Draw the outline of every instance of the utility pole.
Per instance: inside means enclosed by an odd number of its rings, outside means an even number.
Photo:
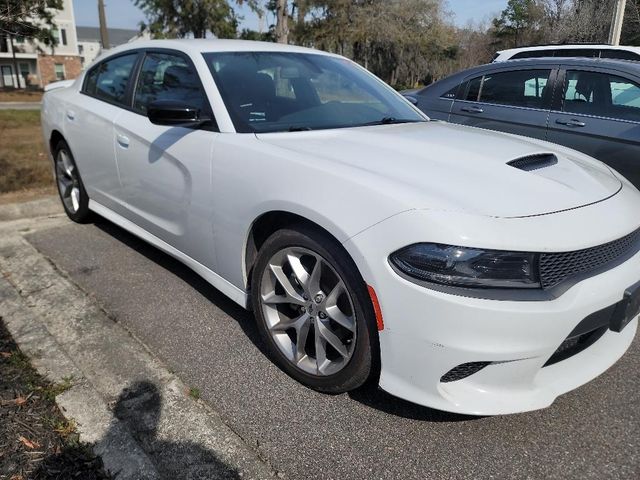
[[[99,21],[100,25],[100,35],[101,39],[102,47],[105,50],[110,48],[106,19],[105,11],[104,0],[98,0]]]
[[[614,45],[619,45],[623,26],[624,16],[626,5],[626,0],[617,0],[616,5],[614,9],[612,22],[610,30],[609,39],[609,44]]]

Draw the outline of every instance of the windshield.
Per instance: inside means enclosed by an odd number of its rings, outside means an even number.
[[[203,54],[221,94],[237,132],[274,132],[353,127],[357,126],[426,121],[424,117],[417,112],[398,95],[391,91],[375,77],[344,58],[315,54],[276,52],[218,52]]]

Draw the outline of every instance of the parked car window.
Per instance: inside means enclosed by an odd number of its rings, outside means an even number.
[[[600,55],[600,50],[592,48],[584,49],[570,49],[567,48],[563,49],[558,49],[553,51],[553,56],[556,57],[570,58],[571,57],[577,57],[598,58]]]
[[[422,117],[397,94],[391,91],[377,79],[363,70],[355,67],[345,59],[313,54],[275,52],[218,52],[202,54],[207,62],[237,131],[242,132],[267,132],[337,128],[344,128],[371,124],[425,121]]]
[[[139,75],[134,97],[134,109],[145,114],[150,103],[159,100],[171,100],[180,102],[186,105],[198,108],[205,111],[209,110],[208,104],[197,73],[184,57],[175,54],[151,52],[146,55]]]
[[[636,121],[640,122],[640,86],[636,83],[622,77],[603,73],[584,71],[568,71],[565,78],[563,111],[567,112]]]
[[[487,75],[471,80],[468,86],[466,100],[497,104],[536,108],[543,108],[543,98],[551,70],[515,70],[517,71],[501,72]]]
[[[636,53],[625,50],[609,49],[603,49],[601,52],[601,58],[616,59],[629,60],[633,60],[637,61],[640,60],[640,56]]]
[[[111,60],[104,61],[91,70],[88,74],[85,83],[83,92],[111,102],[124,104],[125,100],[127,85],[137,57],[137,53],[117,57]]]

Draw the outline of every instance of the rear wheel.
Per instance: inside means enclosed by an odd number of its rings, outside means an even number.
[[[65,212],[69,218],[75,222],[84,223],[90,219],[90,211],[88,207],[89,199],[83,184],[74,159],[72,154],[66,142],[62,139],[57,145],[54,152],[55,172],[56,182],[58,190]]]
[[[304,384],[320,391],[337,393],[351,390],[363,384],[376,369],[378,347],[373,312],[365,284],[351,259],[339,244],[325,232],[304,226],[294,229],[280,230],[267,239],[259,252],[252,279],[253,305],[259,328],[275,362],[292,377]]]

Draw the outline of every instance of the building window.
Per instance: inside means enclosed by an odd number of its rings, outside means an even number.
[[[8,38],[3,36],[0,36],[0,53],[8,53],[9,51],[8,43]]]
[[[84,51],[84,46],[82,45],[78,45],[78,50],[80,55],[83,55]]]
[[[17,36],[15,39],[15,43],[18,44],[24,44],[25,42],[25,37],[21,36]]]
[[[60,29],[61,43],[64,46],[68,45],[67,44],[67,34],[66,29]]]
[[[55,69],[55,74],[56,80],[64,80],[65,78],[65,71],[64,66],[65,65],[56,63],[54,67]]]

